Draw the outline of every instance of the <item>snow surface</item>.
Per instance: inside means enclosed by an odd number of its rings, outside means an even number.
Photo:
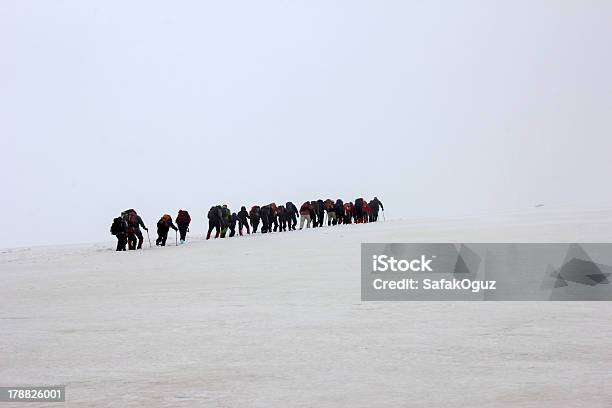
[[[211,241],[193,236],[187,245],[120,253],[113,252],[114,243],[92,245],[9,249],[0,251],[0,385],[66,384],[66,404],[51,403],[46,406],[186,407],[612,407],[612,304],[601,302],[360,302],[360,242],[612,242],[612,209],[576,212],[541,208],[515,213],[446,219],[401,220]]]

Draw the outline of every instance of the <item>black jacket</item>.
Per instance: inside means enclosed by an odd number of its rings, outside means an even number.
[[[118,217],[114,219],[110,229],[111,234],[114,235],[118,236],[123,235],[127,233],[127,223],[124,219],[123,217]]]
[[[299,212],[296,206],[291,202],[287,202],[285,206],[287,213],[288,217],[290,217],[293,215],[299,215]]]
[[[222,212],[222,207],[218,206],[213,206],[209,211],[207,216],[209,220],[210,223],[214,225],[223,225]]]
[[[163,232],[168,232],[170,228],[174,229],[175,231],[179,229],[173,224],[173,223],[171,219],[166,221],[162,218],[158,221],[157,225],[158,231]]]
[[[325,210],[325,206],[323,200],[317,200],[317,213],[320,214],[324,214]]]
[[[338,199],[339,200],[336,200],[334,207],[337,215],[340,215],[344,213],[344,204],[342,200]]]
[[[248,221],[246,220],[251,218],[245,208],[242,208],[238,213],[237,215],[238,219],[244,223],[245,223]]]
[[[260,208],[260,216],[261,218],[264,223],[268,222],[271,218],[271,208],[268,206],[264,206]]]
[[[384,207],[382,203],[379,199],[375,197],[372,201],[375,205],[375,210],[379,209],[377,207],[377,206],[381,206],[380,207],[384,212]]]

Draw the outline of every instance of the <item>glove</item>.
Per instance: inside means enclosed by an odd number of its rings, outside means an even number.
[[[188,227],[186,231],[189,232],[189,228]]]

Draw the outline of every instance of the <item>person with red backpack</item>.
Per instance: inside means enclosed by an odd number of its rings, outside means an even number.
[[[352,224],[355,212],[355,210],[354,206],[352,202],[349,202],[344,204],[344,224]]]
[[[250,222],[252,227],[253,233],[257,233],[258,226],[260,222],[261,218],[260,211],[260,206],[254,205],[251,209],[249,213]]]
[[[278,223],[278,206],[274,203],[270,203],[272,204],[269,204],[270,211],[269,220],[269,225],[268,232],[272,231],[277,232],[279,224]]]
[[[189,215],[188,211],[182,209],[178,211],[178,214],[175,220],[177,226],[180,234],[180,243],[183,244],[186,239],[186,234],[189,230],[189,226],[191,219],[190,215]]]
[[[368,223],[370,220],[370,208],[367,201],[365,200],[364,199],[363,206],[363,218],[362,223]]]
[[[145,225],[141,217],[137,213],[134,209],[130,209],[126,210],[121,214],[127,224],[127,235],[128,247],[130,250],[141,249],[144,238],[142,233],[140,229],[140,225],[146,232],[148,229]]]
[[[366,201],[362,198],[357,198],[355,201],[354,207],[355,211],[355,223],[363,223],[364,221],[364,201]]]
[[[311,212],[313,212],[313,207],[309,201],[305,201],[300,208],[300,230],[303,229],[304,224],[306,221],[306,228],[310,228],[312,220],[311,217]]]

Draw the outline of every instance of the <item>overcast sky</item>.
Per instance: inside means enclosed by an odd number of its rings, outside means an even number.
[[[612,108],[612,2],[606,1],[191,1],[45,1],[7,0],[0,2],[0,115],[3,232],[0,247],[109,240],[111,220],[126,208],[135,207],[152,228],[164,211],[174,216],[179,208],[189,209],[193,218],[192,232],[203,232],[208,207],[226,202],[231,208],[291,200],[298,204],[308,199],[380,197],[390,218],[448,215],[531,207],[536,204],[592,207],[611,205]]]

